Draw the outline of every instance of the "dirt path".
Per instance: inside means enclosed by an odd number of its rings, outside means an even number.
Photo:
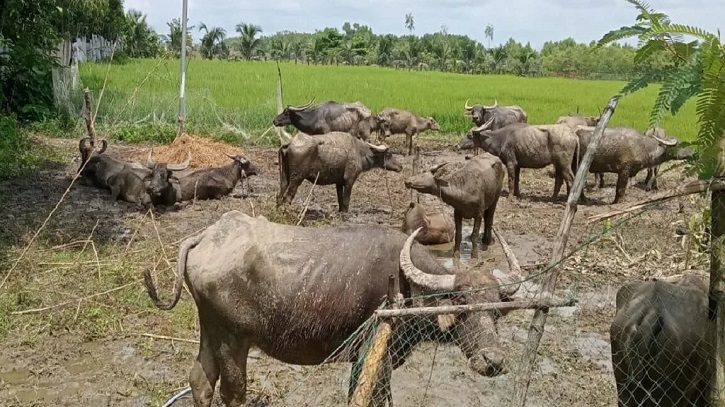
[[[144,268],[155,268],[164,298],[169,294],[178,241],[213,222],[230,209],[264,215],[273,221],[296,223],[312,184],[302,184],[292,205],[283,211],[275,208],[278,180],[275,149],[246,149],[246,155],[264,171],[250,180],[252,197],[197,202],[182,209],[157,215],[154,222],[123,202],[111,202],[107,192],[74,184],[37,240],[0,294],[0,404],[6,406],[57,405],[80,406],[157,406],[188,384],[188,371],[196,354],[198,334],[194,303],[185,292],[176,310],[163,313],[152,306],[139,279]],[[654,275],[671,275],[682,271],[687,255],[674,231],[702,207],[697,197],[671,201],[635,218],[617,232],[622,239],[598,241],[566,261],[559,287],[576,295],[579,305],[554,311],[549,319],[529,397],[531,406],[570,405],[616,406],[609,354],[608,325],[614,312],[613,295],[622,283]],[[406,364],[392,375],[395,406],[492,406],[507,401],[513,390],[513,372],[490,380],[473,374],[456,345],[426,343],[418,347]],[[34,176],[0,183],[0,264],[7,270],[67,189],[77,150],[76,140],[42,139],[65,155],[65,164],[49,163],[48,169]],[[557,203],[550,200],[554,181],[542,170],[522,170],[522,198],[514,202],[502,196],[494,222],[523,264],[531,268],[546,261],[565,206],[563,191]],[[402,174],[375,170],[362,175],[353,189],[349,215],[338,215],[334,186],[315,187],[302,225],[310,227],[343,223],[378,223],[398,228],[411,196],[402,183],[411,173],[412,157],[399,157],[405,165]],[[258,405],[344,405],[349,365],[302,367],[281,364],[254,351],[248,365],[250,398]],[[612,209],[614,175],[608,174],[606,189],[587,192],[593,203],[579,207],[569,243],[570,251],[602,231],[602,224],[585,224],[586,217]],[[509,353],[510,369],[516,369],[532,311],[515,311],[501,320],[500,335]],[[464,161],[464,156],[446,143],[422,139],[419,171],[442,161]],[[480,262],[506,267],[498,245],[481,254]],[[686,178],[678,171],[669,171],[660,179],[660,189],[673,187]],[[434,197],[420,194],[420,202],[431,210],[442,210],[452,216],[452,210]],[[106,153],[126,157],[139,153],[143,146],[111,146]],[[648,196],[639,184],[628,187],[624,205]],[[144,337],[144,333],[180,338],[191,342]],[[10,312],[51,307],[25,315],[14,315]],[[176,402],[175,406],[192,406],[189,397]],[[393,147],[402,152],[402,140],[392,139]],[[440,261],[453,265],[444,252]],[[465,241],[464,253],[470,253],[470,241]],[[466,235],[473,221],[465,221]],[[696,256],[688,264],[697,266]]]

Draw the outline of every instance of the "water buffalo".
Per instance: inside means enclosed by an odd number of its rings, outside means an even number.
[[[481,126],[470,130],[465,137],[461,139],[458,145],[459,149],[481,148],[486,151],[499,157],[508,170],[508,181],[509,197],[520,197],[519,185],[521,168],[541,168],[553,164],[555,171],[555,183],[552,199],[556,200],[564,181],[567,187],[567,195],[570,191],[580,156],[579,140],[574,131],[566,125],[559,124],[553,125],[540,125],[534,126],[523,123],[510,124],[496,130],[490,130],[489,126],[493,123],[493,118]]]
[[[465,115],[472,119],[476,126],[480,126],[492,119],[494,119],[489,126],[489,130],[495,130],[503,127],[509,124],[518,123],[527,123],[528,117],[527,113],[518,105],[499,107],[497,101],[491,106],[480,105],[468,106],[469,98],[465,103],[464,107],[466,111]]]
[[[309,135],[316,135],[328,133],[335,131],[347,132],[358,138],[368,141],[370,135],[371,127],[375,127],[372,112],[360,102],[348,103],[341,103],[333,101],[326,101],[313,107],[314,98],[302,106],[296,106],[288,105],[273,121],[274,126],[281,126],[292,125],[300,131]]]
[[[80,172],[84,164],[89,160],[90,156],[94,151],[94,147],[91,145],[91,141],[90,137],[84,137],[79,142],[79,151],[81,155],[81,164],[78,170]],[[103,154],[107,148],[108,144],[106,140],[101,140],[102,147],[94,152],[97,154]]]
[[[400,231],[381,225],[343,225],[331,227],[300,227],[270,222],[262,217],[252,217],[237,211],[229,211],[202,232],[183,241],[179,248],[176,279],[171,302],[160,302],[150,269],[145,271],[145,283],[149,296],[157,307],[168,310],[177,305],[185,281],[198,309],[200,329],[200,349],[188,376],[195,407],[210,407],[216,383],[221,378],[220,393],[225,406],[237,407],[245,403],[247,379],[246,361],[250,347],[256,346],[269,356],[284,363],[302,365],[358,361],[363,341],[353,341],[340,352],[335,352],[385,302],[390,274],[395,276],[399,291],[410,305],[409,297],[437,293],[460,304],[496,302],[516,291],[518,284],[512,284],[520,271],[514,254],[504,250],[512,266],[510,274],[476,268],[453,273],[445,269],[425,247],[414,241],[416,235],[407,236]],[[493,376],[505,373],[505,352],[500,348],[496,324],[499,312],[458,313],[447,333],[454,336],[471,369],[480,375]],[[401,318],[394,326],[389,351],[393,369],[401,365],[416,345],[423,341],[440,338],[441,328],[436,327],[436,317]],[[389,389],[389,371],[380,386]],[[500,280],[493,276],[498,273],[504,274]]]
[[[614,204],[618,203],[624,196],[630,178],[642,170],[657,166],[669,160],[678,159],[686,159],[693,154],[691,149],[678,147],[679,140],[675,138],[661,138],[654,132],[647,136],[635,129],[623,126],[606,128],[590,167],[590,172],[597,173],[613,173],[618,174]],[[580,127],[576,131],[582,147],[582,157],[593,134],[594,127]]]
[[[115,174],[108,178],[108,183],[113,200],[121,199],[127,202],[135,203],[138,208],[142,207],[148,210],[154,206],[150,195],[148,191],[150,188],[150,178],[143,179],[135,172],[128,170],[124,170]]]
[[[454,225],[449,216],[443,213],[427,214],[424,206],[411,201],[409,207],[405,212],[401,229],[404,233],[409,234],[418,228],[422,228],[416,239],[420,243],[426,245],[435,245],[448,243],[452,241],[454,237]]]
[[[493,243],[492,229],[495,210],[503,185],[504,165],[498,157],[488,153],[484,153],[473,157],[461,166],[450,163],[443,163],[435,166],[429,170],[412,176],[404,181],[405,187],[414,189],[418,192],[440,197],[443,202],[454,208],[455,232],[454,253],[460,253],[460,247],[462,239],[462,219],[474,218],[474,223],[471,237],[472,245],[472,256],[477,256],[480,229],[482,218],[484,223],[484,232],[481,240],[484,246]]]
[[[570,114],[566,116],[560,116],[554,124],[565,124],[576,130],[577,126],[596,126],[600,118],[599,116],[584,116],[579,114],[575,115]]]
[[[706,333],[708,322],[708,287],[703,279],[693,274],[688,274],[673,281],[647,281],[630,283],[621,287],[616,294],[616,312],[610,327],[611,357],[617,389],[618,407],[656,406],[665,407],[689,406],[700,407],[709,406],[712,344]]]
[[[332,132],[320,135],[312,136],[300,132],[295,135],[290,142],[282,145],[278,151],[278,163],[280,174],[280,191],[277,198],[277,205],[292,202],[299,186],[305,179],[312,183],[316,181],[316,185],[336,185],[339,212],[348,212],[352,188],[359,175],[374,168],[378,168],[398,172],[402,171],[402,167],[385,145],[377,146],[354,137],[346,132]]]
[[[186,201],[194,199],[217,199],[232,192],[238,182],[242,179],[253,175],[257,175],[259,171],[256,166],[243,156],[239,155],[233,156],[225,154],[234,161],[224,166],[198,169],[184,176],[178,177],[181,190],[181,200]]]
[[[406,139],[407,155],[413,154],[413,137],[417,137],[419,133],[428,130],[440,130],[440,126],[433,117],[421,117],[410,111],[393,108],[385,108],[378,115],[378,122],[384,136],[382,140],[394,134],[406,134]]]

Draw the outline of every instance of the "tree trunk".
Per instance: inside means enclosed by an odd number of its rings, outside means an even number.
[[[725,191],[713,191],[711,198],[711,245],[708,322],[708,335],[709,343],[713,344],[711,359],[710,403],[712,407],[725,407],[725,351],[725,309],[721,306],[725,297],[724,265],[725,257]],[[720,152],[714,176],[718,178],[725,178],[725,138],[720,143]]]

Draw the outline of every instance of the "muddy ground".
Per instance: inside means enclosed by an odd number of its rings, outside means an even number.
[[[77,140],[38,138],[37,142],[60,153],[63,162],[50,161],[40,173],[0,183],[0,266],[7,281],[0,291],[0,406],[158,406],[188,384],[188,372],[197,350],[198,329],[193,301],[185,291],[179,306],[172,311],[160,311],[151,304],[139,279],[144,268],[154,268],[164,297],[169,295],[178,242],[231,210],[262,214],[274,221],[296,224],[312,185],[304,183],[290,208],[275,209],[274,197],[278,189],[275,149],[246,149],[246,155],[264,171],[235,190],[236,197],[197,202],[181,209],[155,214],[153,220],[127,203],[111,201],[106,191],[73,185],[34,241],[33,236],[67,190],[77,154]],[[703,198],[687,197],[671,200],[632,219],[603,239],[597,239],[564,262],[557,293],[576,297],[578,305],[554,310],[549,318],[530,388],[528,406],[616,406],[609,350],[608,325],[614,313],[613,294],[625,282],[680,273],[685,268],[704,268],[702,254],[685,250],[675,230],[704,208]],[[509,401],[532,311],[514,311],[500,321],[500,336],[508,352],[509,373],[492,379],[475,375],[455,345],[427,343],[419,346],[404,365],[393,373],[393,393],[395,406],[500,406]],[[565,207],[564,190],[556,202],[551,201],[553,182],[545,170],[522,170],[522,198],[512,203],[505,188],[493,221],[529,273],[535,274],[548,259]],[[344,405],[349,364],[304,367],[281,364],[253,350],[248,363],[250,405]],[[301,225],[309,227],[343,223],[378,223],[398,228],[411,197],[402,180],[412,173],[412,157],[397,156],[405,165],[401,174],[374,170],[362,175],[353,189],[349,215],[338,215],[334,186],[315,186]],[[624,204],[612,206],[615,176],[609,173],[605,189],[587,192],[591,202],[578,208],[567,247],[570,252],[602,232],[604,222],[586,223],[588,217],[652,196],[637,184],[629,186]],[[463,161],[465,156],[448,142],[421,139],[419,170],[444,161]],[[507,267],[498,244],[478,256],[485,267]],[[687,179],[678,169],[661,174],[660,191],[675,186]],[[124,158],[143,152],[144,146],[113,145],[106,152]],[[436,197],[418,194],[419,201],[433,211],[453,212]],[[464,241],[463,267],[470,266],[470,241]],[[391,138],[392,148],[402,153],[402,139]],[[453,268],[449,252],[440,252],[441,261]],[[189,396],[176,402],[174,406],[192,406]],[[32,240],[33,244],[16,266],[16,260]],[[536,278],[524,286],[536,288]],[[473,221],[467,220],[465,237]],[[214,405],[221,405],[217,393]]]

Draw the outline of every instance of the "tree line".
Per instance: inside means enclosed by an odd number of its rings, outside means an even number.
[[[603,48],[596,48],[596,41],[586,44],[577,42],[572,38],[544,43],[541,50],[534,49],[529,43],[523,45],[512,38],[497,46],[489,45],[494,37],[494,27],[489,23],[484,30],[487,46],[467,36],[450,33],[444,25],[437,33],[427,33],[421,36],[414,35],[415,23],[413,13],[408,13],[402,22],[409,32],[405,35],[375,34],[369,26],[347,22],[341,28],[329,27],[311,33],[284,31],[265,36],[261,26],[247,22],[236,24],[235,33],[227,33],[225,29],[208,25],[201,21],[198,25],[187,24],[187,56],[211,59],[277,60],[311,64],[338,64],[392,67],[411,70],[434,70],[470,74],[511,74],[527,76],[555,76],[596,79],[629,79],[650,70],[662,67],[668,59],[664,52],[655,52],[643,58],[635,59],[637,48],[627,45],[613,44]],[[165,52],[177,57],[181,49],[181,19],[174,19],[167,23],[168,32],[155,36],[140,12],[131,9],[128,33],[139,33],[143,34],[124,37],[124,50],[130,57],[157,57]]]

